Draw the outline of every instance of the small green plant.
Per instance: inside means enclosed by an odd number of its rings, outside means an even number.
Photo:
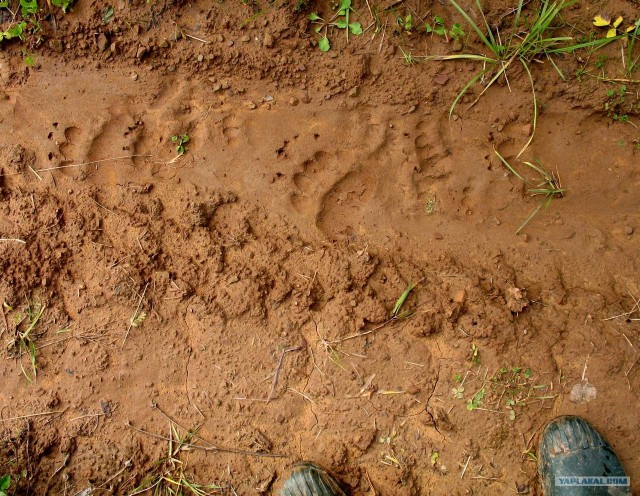
[[[415,288],[415,284],[409,282],[406,288],[401,295],[397,300],[392,311],[391,317],[394,319],[399,319],[410,316],[412,312],[409,310],[401,313],[400,311],[406,300],[411,292]]]
[[[403,16],[398,16],[396,20],[397,25],[401,28],[400,29],[405,31],[410,32],[413,30],[414,26],[413,15],[411,14],[407,14],[406,16],[402,17]]]
[[[527,185],[532,186],[527,191],[533,196],[543,196],[542,200],[538,206],[522,224],[515,233],[518,234],[522,231],[537,213],[542,209],[547,209],[550,205],[553,199],[557,197],[563,197],[567,190],[561,186],[560,179],[554,173],[549,172],[540,165],[536,165],[530,162],[522,162],[529,168],[537,174],[539,178],[537,183],[533,183],[526,179],[513,168],[502,156],[497,150],[493,150],[506,168],[519,179]]]
[[[113,19],[114,15],[114,10],[112,6],[108,6],[104,8],[102,12],[102,16],[103,24],[108,24]]]
[[[0,31],[0,42],[4,40],[9,40],[15,38],[23,39],[23,34],[26,28],[27,24],[25,21],[23,21],[10,28],[5,31]]]
[[[621,85],[616,92],[615,88],[607,91],[607,100],[605,101],[604,108],[607,116],[611,118],[616,122],[631,123],[624,107],[627,93],[627,85]]]
[[[465,34],[460,23],[454,23],[450,29],[446,28],[444,19],[439,16],[434,16],[432,24],[425,21],[425,32],[428,34],[435,34],[446,39],[448,42],[450,37],[454,40],[461,41]]]
[[[10,356],[14,357],[19,361],[22,372],[28,382],[35,382],[37,375],[37,364],[36,329],[46,307],[40,303],[28,301],[26,309],[22,312],[18,312],[13,315],[15,322],[15,330],[12,338],[7,345],[7,350]],[[9,312],[14,311],[5,301],[4,306]],[[26,355],[28,358],[28,364],[26,367],[22,358]]]
[[[416,64],[415,59],[411,53],[410,52],[406,52],[401,46],[400,49],[402,53],[404,64],[410,66]]]
[[[23,59],[25,65],[29,67],[34,65],[35,61],[35,57],[31,54],[25,49],[22,49]]]
[[[471,344],[470,354],[468,359],[474,364],[478,364],[480,361],[479,353],[479,349],[476,344]]]
[[[429,34],[435,34],[442,37],[445,37],[447,32],[445,25],[444,19],[439,16],[433,16],[433,25],[427,22],[425,24],[425,32]]]
[[[598,56],[598,57],[594,63],[594,67],[600,71],[601,73],[602,78],[605,78],[605,69],[608,58],[606,55],[602,54]]]
[[[354,11],[351,5],[351,0],[341,0],[334,15],[328,20],[324,19],[315,12],[312,12],[309,16],[309,20],[316,25],[314,29],[316,33],[320,34],[324,30],[318,43],[318,47],[321,51],[326,52],[330,50],[331,46],[328,34],[329,28],[335,28],[344,30],[348,43],[350,33],[354,35],[363,35],[363,30],[360,22],[351,22],[351,15]]]
[[[427,202],[426,207],[426,211],[427,215],[431,215],[435,213],[437,209],[437,202],[436,198],[430,198]]]
[[[531,403],[555,398],[555,395],[546,394],[551,388],[547,385],[539,385],[535,384],[531,369],[515,366],[510,367],[500,367],[492,377],[477,378],[481,380],[481,385],[472,396],[467,399],[467,410],[472,411],[478,409],[486,409],[498,413],[503,413],[513,422],[516,418],[516,409],[524,407]],[[463,381],[452,389],[453,398],[458,400],[463,399],[465,388],[461,386]]]
[[[63,13],[67,13],[69,9],[73,3],[73,0],[50,0],[53,5],[62,9]]]
[[[21,12],[23,18],[28,18],[28,17],[37,13],[39,9],[37,0],[20,0],[20,4]]]
[[[8,496],[8,491],[10,487],[11,483],[11,478],[9,475],[5,475],[1,477],[0,478],[0,496]]]
[[[182,135],[173,135],[171,139],[176,145],[175,149],[179,156],[184,155],[188,150],[187,144],[190,140],[189,134],[185,133]]]
[[[483,405],[483,401],[486,395],[486,391],[484,387],[483,387],[474,394],[472,398],[467,401],[467,410],[471,411],[475,410]]]

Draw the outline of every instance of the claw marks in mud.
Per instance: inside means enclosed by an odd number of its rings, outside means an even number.
[[[301,171],[294,174],[293,179],[295,189],[290,198],[293,206],[299,213],[307,215],[315,216],[317,208],[317,201],[322,195],[327,185],[331,183],[335,168],[338,160],[335,154],[331,154],[323,151],[318,151],[309,159],[303,162]]]
[[[77,152],[77,145],[81,142],[82,136],[81,130],[75,126],[70,126],[65,128],[63,133],[64,137],[64,141],[58,145],[59,151],[65,161],[71,162],[76,160]]]
[[[232,145],[238,137],[240,133],[241,122],[239,120],[234,114],[229,114],[222,119],[222,133],[226,140],[229,145]]]
[[[377,121],[371,116],[370,122],[358,123],[347,129],[347,135],[342,141],[347,144],[338,152],[317,151],[303,161],[293,176],[294,190],[290,197],[291,204],[301,214],[314,220],[318,228],[329,237],[352,234],[358,231],[358,226],[366,221],[375,225],[378,211],[382,213],[391,211],[409,214],[417,211],[422,202],[452,174],[453,163],[450,159],[452,143],[447,119],[423,117]]]
[[[131,175],[132,162],[128,160],[122,161],[107,167],[91,166],[63,168],[67,165],[97,161],[107,158],[140,154],[140,144],[142,140],[142,122],[135,119],[125,107],[111,109],[101,118],[92,117],[81,123],[71,122],[53,123],[53,130],[49,134],[49,139],[55,143],[55,148],[50,147],[48,157],[52,166],[58,166],[62,167],[57,173],[71,177],[88,180],[96,184],[116,184],[120,178]]]
[[[335,237],[339,234],[349,235],[356,230],[366,212],[368,203],[374,194],[377,183],[375,175],[364,169],[350,171],[327,191],[322,200],[321,207],[316,219],[317,227],[329,237]]]

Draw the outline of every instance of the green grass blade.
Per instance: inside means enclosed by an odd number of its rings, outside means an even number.
[[[454,100],[450,108],[449,114],[449,118],[451,118],[452,114],[460,99],[464,96],[471,86],[472,86],[486,74],[488,73],[490,69],[484,69],[472,77],[466,84],[458,94]]]
[[[548,183],[553,179],[547,171],[538,166],[531,162],[524,162],[525,166],[526,165],[540,174],[540,175],[544,180],[545,181],[540,184],[540,186]]]
[[[514,21],[513,28],[514,32],[517,32],[517,30],[519,23],[522,9],[523,5],[523,0],[519,0]]]
[[[551,57],[547,54],[545,54],[550,62],[556,70],[561,78],[562,80],[566,81],[566,78],[560,68],[557,66],[552,57]]]
[[[608,38],[603,38],[599,39],[559,48],[548,50],[547,49],[547,53],[551,54],[558,53],[572,53],[578,50],[587,48],[591,48],[598,49],[614,41],[622,39],[628,37],[625,35],[619,35],[614,37]]]
[[[494,152],[505,166],[509,169],[508,170],[512,172],[515,176],[526,184],[528,183],[526,179],[517,172],[495,148],[494,147]]]
[[[496,56],[499,56],[495,48],[495,43],[491,43],[489,40],[478,26],[464,10],[455,0],[450,0],[452,4],[464,18],[467,22],[476,32],[485,45],[491,49]]]
[[[411,281],[407,287],[398,299],[395,304],[392,313],[392,317],[397,317],[400,310],[409,295],[415,286]]]
[[[522,224],[518,229],[515,234],[518,235],[530,222],[533,218],[539,211],[542,207],[542,202],[530,215]]]

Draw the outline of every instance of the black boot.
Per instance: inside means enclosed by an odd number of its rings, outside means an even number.
[[[538,450],[539,471],[545,496],[632,496],[627,476],[619,460],[607,442],[585,419],[573,416],[564,416],[555,419],[548,424],[542,434]]]
[[[303,462],[296,465],[288,479],[284,482],[283,487],[280,491],[280,496],[346,496],[336,480],[328,472],[316,465],[310,462]]]

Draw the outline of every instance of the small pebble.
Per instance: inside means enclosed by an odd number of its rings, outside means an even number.
[[[634,233],[634,228],[631,226],[625,226],[624,230],[625,234],[630,236],[631,235]]]

